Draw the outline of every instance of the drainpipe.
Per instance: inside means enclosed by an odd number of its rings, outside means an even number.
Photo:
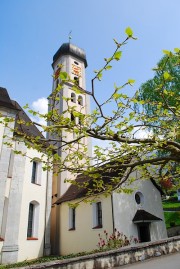
[[[45,202],[45,211],[44,222],[45,220],[44,226],[45,224],[44,229],[44,241],[43,256],[47,256],[46,249],[47,237],[46,239],[47,235],[48,230],[47,232],[48,227],[49,229],[49,237],[50,235],[50,219],[48,219],[47,221],[47,218],[48,202],[50,202],[48,198],[48,194],[49,182],[50,178],[49,180],[49,172],[47,169],[47,176],[46,187]],[[48,165],[49,163],[49,158],[48,160]],[[49,218],[50,218],[51,212],[50,213]],[[49,245],[50,243],[50,238],[49,240]]]
[[[113,197],[113,193],[111,193],[111,201],[112,215],[112,220],[113,228],[113,232],[115,232],[114,221],[114,210]]]

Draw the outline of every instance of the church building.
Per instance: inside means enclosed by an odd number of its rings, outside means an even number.
[[[31,121],[19,104],[11,100],[5,88],[0,88],[0,111],[1,119],[8,117],[12,119],[5,127],[0,120],[0,238],[0,263],[4,264],[33,259],[51,254],[64,255],[97,249],[98,234],[102,234],[105,230],[110,234],[117,230],[125,235],[135,237],[141,242],[155,241],[167,237],[161,198],[162,192],[153,179],[141,180],[138,171],[133,172],[132,176],[135,180],[131,187],[134,191],[130,194],[120,193],[113,191],[107,198],[100,194],[92,202],[87,204],[82,202],[78,207],[71,207],[84,198],[87,192],[87,188],[79,188],[65,180],[73,176],[67,171],[58,174],[42,170],[42,161],[49,162],[45,152],[39,152],[32,147],[26,147],[25,140],[29,136],[38,136],[42,137],[42,133],[33,125],[20,124],[18,120],[22,119],[25,123]],[[80,120],[68,111],[65,98],[70,100],[68,105],[85,115],[90,113],[90,96],[86,88],[86,78],[85,71],[87,64],[85,51],[70,43],[64,43],[54,55],[52,64],[53,72],[53,81],[52,92],[49,97],[49,109],[56,108],[59,114],[63,114],[76,122]],[[79,89],[78,93],[73,90],[73,83],[65,82],[64,87],[57,93],[59,97],[53,100],[52,96],[54,91],[57,90],[60,82],[60,72],[67,72],[71,79],[77,83]],[[79,174],[74,180],[79,184],[92,181],[90,177]],[[90,157],[92,148],[90,137],[84,137],[82,143],[88,147],[87,151]],[[68,141],[72,140],[75,135],[73,131],[69,133],[62,129],[61,135]],[[59,147],[57,152],[62,159],[66,159],[67,153]],[[23,154],[15,154],[13,150],[23,152]],[[25,137],[19,135],[19,130],[24,133]],[[47,133],[47,138],[52,138],[52,134]],[[13,143],[11,148],[8,144]],[[54,124],[49,121],[49,125]],[[53,134],[56,139],[57,134]]]
[[[153,179],[145,180],[141,180],[137,170],[130,176],[136,179],[134,183],[130,186],[133,190],[132,194],[119,193],[114,191],[106,198],[102,194],[95,198],[95,202],[87,204],[82,202],[76,207],[72,207],[73,203],[75,205],[84,198],[88,190],[85,188],[80,188],[73,184],[66,183],[63,181],[71,176],[68,172],[64,172],[53,178],[53,191],[52,195],[53,199],[51,220],[52,219],[51,235],[52,253],[63,255],[85,251],[91,251],[97,248],[98,238],[98,234],[102,234],[105,229],[109,234],[113,233],[115,229],[129,237],[133,236],[141,242],[155,241],[167,237],[161,198],[162,192]],[[54,56],[52,65],[54,73],[53,90],[57,88],[59,81],[59,72],[63,71],[67,72],[72,80],[77,80],[79,87],[81,93],[77,95],[73,90],[71,83],[66,83],[63,89],[60,93],[60,101],[56,104],[60,114],[66,110],[66,103],[62,97],[65,96],[71,100],[71,105],[76,107],[77,111],[81,110],[84,114],[90,112],[90,104],[89,95],[86,90],[85,79],[85,69],[87,66],[85,51],[70,43],[65,43],[59,49]],[[91,178],[79,174],[75,180],[79,185],[87,181],[91,182]],[[90,137],[83,142],[89,145],[89,154],[91,154],[91,148]],[[66,136],[67,141],[71,139],[72,133]],[[64,153],[59,152],[59,155],[65,158]]]

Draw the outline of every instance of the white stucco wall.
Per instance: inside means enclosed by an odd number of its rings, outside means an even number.
[[[1,252],[3,245],[3,241],[0,241],[0,255],[1,257]]]
[[[135,189],[132,194],[118,193],[113,192],[114,228],[129,237],[133,236],[138,238],[138,232],[137,225],[132,222],[133,219],[138,209],[142,209],[162,219],[164,221],[151,222],[150,227],[151,241],[159,240],[167,237],[167,234],[165,225],[160,192],[157,189],[150,180],[138,180],[131,185],[131,189]],[[81,203],[76,210],[76,229],[69,232],[69,207],[67,202],[59,205],[60,219],[60,254],[63,255],[85,251],[90,251],[97,248],[98,238],[99,232],[102,236],[105,229],[109,234],[113,232],[113,222],[111,200],[111,195],[106,198],[102,196],[100,200],[102,202],[103,228],[97,229],[92,229],[92,205],[90,204]],[[144,197],[144,202],[142,205],[138,205],[135,200],[135,192],[140,191]]]
[[[19,247],[18,262],[27,259],[33,259],[39,257],[43,255],[44,240],[45,224],[45,217],[46,195],[47,171],[41,171],[41,184],[39,185],[31,183],[32,167],[32,163],[30,159],[26,157],[25,168],[24,181],[22,195],[21,214],[20,218],[19,233]],[[39,240],[27,240],[27,231],[28,221],[29,203],[35,200],[39,205],[39,212],[38,221],[36,222],[36,226],[37,232],[35,237]],[[41,154],[36,151],[37,150],[31,149],[27,149],[27,156],[30,156],[32,158],[41,158]]]
[[[50,215],[52,183],[52,173],[45,171],[41,171],[41,185],[31,183],[32,167],[31,158],[41,158],[41,154],[32,148],[31,149],[27,149],[23,141],[15,141],[13,148],[17,150],[22,150],[22,152],[26,153],[26,157],[19,154],[14,154],[12,173],[11,177],[8,177],[8,168],[11,149],[5,145],[1,154],[0,164],[3,168],[0,172],[4,179],[4,188],[1,188],[2,212],[1,226],[1,237],[5,240],[0,242],[0,263],[8,263],[26,260],[27,259],[32,259],[43,256],[45,225],[45,215],[46,217],[46,253],[49,253],[50,249]],[[39,214],[38,219],[39,223],[35,223],[36,229],[38,229],[36,236],[38,240],[27,240],[27,229],[28,223],[29,203],[36,201],[39,205]],[[49,178],[48,183],[48,189],[47,186],[47,173]],[[48,193],[48,199],[46,204],[46,193]],[[47,208],[46,213],[45,208]],[[2,154],[4,154],[2,158]]]
[[[4,126],[1,122],[0,125],[0,153],[1,151],[2,145],[4,130]]]
[[[103,228],[93,229],[93,212],[91,203],[86,204],[82,202],[76,209],[76,229],[69,232],[69,208],[68,203],[63,203],[59,205],[60,215],[60,255],[64,255],[72,253],[76,253],[86,251],[90,251],[97,248],[99,240],[98,234],[103,235],[105,229],[111,234],[113,230],[112,219],[112,215],[111,198],[110,196],[106,198],[101,196],[99,200],[102,204],[102,218]]]
[[[167,234],[164,219],[164,215],[162,206],[161,197],[160,193],[150,180],[137,180],[130,186],[132,190],[134,190],[132,194],[118,193],[113,193],[114,215],[114,220],[115,228],[129,237],[132,236],[138,238],[138,232],[137,225],[132,222],[132,218],[133,219],[138,209],[143,209],[148,212],[162,219],[164,221],[151,222],[150,227],[151,241],[162,239],[167,237]],[[138,205],[135,200],[135,192],[140,191],[144,197],[144,201],[142,205]]]

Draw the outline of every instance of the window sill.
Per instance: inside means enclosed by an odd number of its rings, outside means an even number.
[[[37,183],[31,182],[33,184],[39,186],[40,186],[42,185]]]
[[[27,237],[27,240],[38,240],[38,238],[32,237]]]
[[[76,229],[74,228],[70,228],[69,231],[74,231]]]
[[[97,226],[96,226],[91,229],[99,229],[104,227],[101,225]]]

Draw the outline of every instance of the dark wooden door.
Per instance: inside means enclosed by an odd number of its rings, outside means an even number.
[[[139,224],[138,226],[139,238],[140,242],[147,242],[151,241],[150,234],[150,224],[148,223],[142,223],[144,224]]]

